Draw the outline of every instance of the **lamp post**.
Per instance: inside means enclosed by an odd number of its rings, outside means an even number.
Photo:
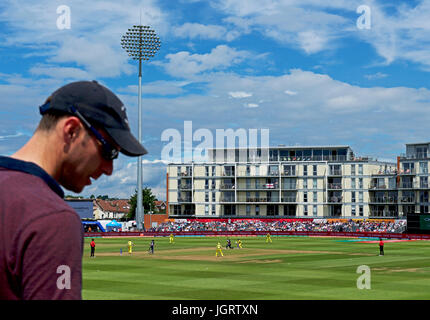
[[[159,49],[161,45],[160,39],[156,36],[155,31],[148,26],[135,25],[131,28],[129,28],[125,35],[122,35],[121,44],[131,58],[139,61],[139,67],[138,106],[138,138],[140,143],[142,143],[142,114],[141,95],[142,65],[142,60],[149,60],[150,57],[154,57],[154,55]],[[137,177],[137,195],[136,218],[136,222],[138,230],[142,230],[143,218],[142,183],[142,157],[138,156]]]

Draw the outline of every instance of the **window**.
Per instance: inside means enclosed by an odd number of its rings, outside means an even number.
[[[317,184],[318,180],[317,179],[313,179],[313,189],[317,189]]]
[[[318,202],[318,198],[317,200],[318,196],[318,193],[317,192],[313,192],[313,202]]]
[[[313,165],[313,175],[316,176],[317,176],[317,165]]]
[[[420,162],[420,172],[423,173],[428,173],[428,163],[426,162]]]
[[[420,188],[427,188],[428,186],[428,177],[426,176],[424,177],[420,177]]]
[[[248,177],[246,180],[246,189],[250,189],[251,187],[251,181]]]
[[[303,168],[303,176],[307,176],[307,165],[304,165]]]
[[[363,216],[364,212],[363,210],[363,206],[361,204],[359,207],[359,216]]]
[[[216,174],[216,167],[214,166],[212,166],[212,176],[215,176]]]
[[[205,194],[205,202],[209,202],[209,192],[206,191]]]
[[[358,194],[359,194],[359,202],[362,203],[363,201],[363,192],[360,191]]]
[[[207,166],[205,166],[205,176],[209,176],[209,167]]]
[[[303,179],[303,188],[306,189],[308,188],[308,179]]]
[[[251,211],[251,206],[250,205],[246,205],[246,215],[250,215]]]
[[[294,165],[285,165],[284,168],[284,175],[289,176],[294,176],[296,173],[296,166]]]
[[[351,187],[352,189],[356,189],[356,178],[351,178]]]
[[[308,207],[309,206],[305,205],[303,207],[303,212],[304,216],[307,216],[308,214]]]
[[[421,191],[419,192],[420,202],[423,203],[428,203],[429,201],[429,196],[427,191]]]
[[[403,163],[403,169],[405,173],[413,173],[414,171],[414,163]]]
[[[214,192],[212,192],[212,202],[216,202],[216,193]]]
[[[351,194],[351,202],[355,203],[356,201],[356,196],[354,191],[352,191]]]
[[[212,205],[212,207],[211,211],[212,215],[215,215],[216,213],[216,209],[215,205]]]
[[[205,205],[205,215],[208,215],[209,213],[209,205]]]
[[[303,194],[303,202],[307,202],[308,200],[308,194],[309,193],[305,192]]]
[[[358,174],[361,175],[363,174],[363,164],[359,164],[358,167]]]
[[[363,189],[363,178],[359,178],[358,181],[358,187],[359,189]]]
[[[353,205],[351,207],[351,215],[354,216],[356,215],[356,207],[357,206]]]
[[[259,205],[257,205],[255,207],[255,211],[257,217],[260,213],[260,209]]]
[[[355,164],[351,164],[351,175],[355,175],[356,174],[355,171]]]
[[[315,204],[313,207],[313,215],[316,216],[317,216],[317,207]]]
[[[205,189],[209,189],[209,179],[205,179]]]

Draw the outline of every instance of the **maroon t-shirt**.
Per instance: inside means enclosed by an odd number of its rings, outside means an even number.
[[[82,299],[82,276],[83,230],[79,216],[63,199],[63,192],[57,183],[43,170],[35,164],[0,156],[0,300],[23,300]]]

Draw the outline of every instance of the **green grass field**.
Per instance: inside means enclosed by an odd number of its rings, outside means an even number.
[[[267,243],[264,237],[242,237],[243,249],[238,249],[235,245],[235,238],[231,238],[234,250],[225,250],[226,237],[175,237],[175,244],[170,244],[168,237],[155,237],[156,246],[154,255],[147,254],[151,238],[131,238],[135,245],[132,255],[127,254],[127,242],[130,238],[96,238],[96,258],[89,258],[89,238],[85,239],[85,247],[83,263],[83,299],[98,300],[141,300],[267,300],[305,300],[352,299],[358,300],[393,299],[430,299],[430,241],[385,242],[385,256],[379,256],[378,243],[363,243],[353,239],[272,236],[273,243]],[[370,289],[357,289],[357,280],[362,275],[356,271],[361,264],[370,267]],[[215,257],[216,245],[219,239],[223,247],[224,257]]]

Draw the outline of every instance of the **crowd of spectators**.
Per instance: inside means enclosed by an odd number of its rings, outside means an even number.
[[[170,221],[163,223],[149,231],[164,232],[188,232],[211,231],[263,231],[267,232],[276,231],[312,231],[335,232],[373,232],[400,233],[404,231],[406,224],[406,220],[391,221],[383,222],[379,222],[364,220],[356,220],[340,221],[320,219],[290,221],[280,220],[276,220],[268,222],[259,220],[238,220],[224,221],[216,220],[207,222],[203,222],[198,220],[190,220]]]

